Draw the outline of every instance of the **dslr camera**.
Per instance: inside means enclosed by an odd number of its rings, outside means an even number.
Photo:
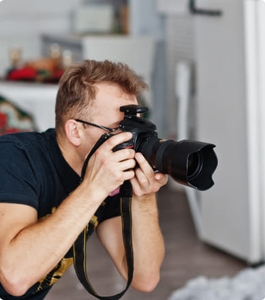
[[[131,132],[133,136],[131,140],[121,144],[114,148],[114,151],[123,148],[133,148],[137,152],[141,152],[146,159],[153,168],[158,171],[168,175],[181,184],[203,191],[211,188],[214,184],[212,177],[218,163],[217,157],[213,149],[215,145],[198,141],[190,140],[180,140],[182,141],[167,140],[159,139],[156,130],[156,125],[144,118],[136,116],[149,110],[147,107],[136,105],[121,106],[119,111],[124,112],[124,119],[121,121],[119,126],[122,131],[127,131]]]
[[[158,171],[168,175],[181,184],[203,191],[211,188],[214,184],[212,177],[218,163],[217,157],[213,149],[215,145],[198,141],[190,140],[183,140],[179,141],[159,139],[156,130],[156,126],[147,119],[140,117],[139,114],[147,112],[149,108],[139,105],[120,106],[120,111],[124,113],[124,118],[120,123],[119,128],[123,131],[129,131],[133,135],[132,139],[115,147],[112,151],[115,151],[126,148],[132,148],[137,152],[141,152],[146,159],[156,172]],[[94,150],[107,139],[112,135],[106,134],[97,143]]]

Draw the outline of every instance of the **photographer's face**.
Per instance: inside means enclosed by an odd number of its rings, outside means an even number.
[[[110,128],[117,128],[120,122],[124,117],[124,113],[120,112],[120,106],[128,105],[133,104],[138,104],[137,100],[135,96],[126,94],[119,86],[111,83],[99,83],[101,84],[96,84],[97,94],[91,109],[92,118],[89,120],[95,124],[104,126]],[[86,129],[90,131],[89,132],[90,147],[92,147],[102,134],[107,133],[103,129],[95,127],[90,126]]]

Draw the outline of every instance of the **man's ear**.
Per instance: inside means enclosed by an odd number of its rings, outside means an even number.
[[[68,120],[67,121],[65,124],[65,132],[68,139],[73,145],[78,146],[80,145],[81,141],[81,134],[82,134],[78,125],[76,121],[72,119]]]

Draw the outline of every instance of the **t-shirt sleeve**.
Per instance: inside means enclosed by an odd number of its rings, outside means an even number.
[[[34,172],[24,151],[16,147],[9,147],[7,143],[1,143],[0,152],[0,202],[10,203],[23,204],[29,205],[37,209],[38,205],[37,186],[38,186],[36,178]]]

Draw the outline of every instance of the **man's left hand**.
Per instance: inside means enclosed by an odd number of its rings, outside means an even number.
[[[135,158],[138,164],[138,166],[135,171],[135,177],[131,179],[132,186],[133,188],[133,192],[135,196],[141,196],[156,192],[164,185],[166,184],[168,180],[168,176],[165,174],[158,172],[154,172],[153,168],[150,165],[141,153],[139,153],[139,152],[135,154]]]

